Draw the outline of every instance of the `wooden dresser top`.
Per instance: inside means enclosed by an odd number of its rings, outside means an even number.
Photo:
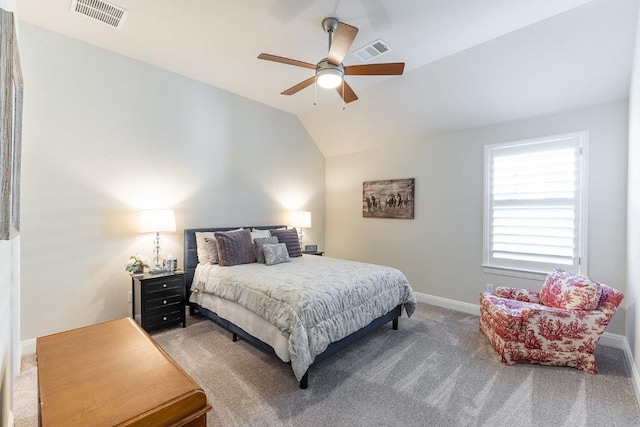
[[[41,425],[84,425],[100,426],[127,425],[168,425],[174,423],[180,425],[210,410],[203,391],[132,319],[125,318],[43,337],[37,338],[37,356]]]

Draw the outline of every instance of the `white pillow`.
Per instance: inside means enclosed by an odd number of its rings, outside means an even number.
[[[252,244],[254,240],[256,238],[266,238],[271,237],[270,231],[268,230],[262,230],[256,229],[254,228],[251,232],[251,240]]]
[[[210,251],[210,247],[205,240],[206,237],[215,241],[215,237],[214,232],[195,232],[196,242],[196,246],[198,259],[198,263],[203,264],[214,264],[218,263],[217,251],[215,250]],[[243,228],[237,228],[239,229],[231,230],[232,232],[243,230]],[[215,248],[215,245],[211,245],[211,249]]]
[[[203,264],[207,264],[211,263],[211,260],[208,247],[206,241],[205,243],[205,238],[210,238],[214,239],[214,232],[195,232],[197,253],[198,259],[198,263]]]

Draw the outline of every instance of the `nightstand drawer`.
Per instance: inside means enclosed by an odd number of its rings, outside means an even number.
[[[176,310],[155,314],[151,314],[146,317],[146,321],[145,323],[148,328],[153,328],[159,326],[163,324],[168,324],[182,321],[182,314],[180,309],[176,307]]]
[[[183,282],[182,277],[164,277],[166,278],[161,278],[148,281],[144,284],[145,292],[147,294],[156,292],[172,290],[182,292]]]
[[[132,318],[140,322],[141,326],[148,331],[159,327],[172,326],[178,323],[182,323],[182,327],[186,327],[184,276],[182,271],[147,274],[132,276]],[[139,309],[140,316],[136,318],[136,313]]]
[[[162,295],[158,296],[154,295],[149,298],[145,301],[145,308],[148,310],[156,310],[160,308],[173,306],[177,305],[179,306],[182,300],[182,297],[180,293],[175,293],[168,295]]]

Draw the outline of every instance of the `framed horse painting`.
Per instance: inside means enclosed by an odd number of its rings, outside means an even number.
[[[368,218],[383,218],[414,219],[415,183],[415,178],[397,179],[391,180],[369,181],[363,182],[363,192],[362,196],[363,212],[363,217]]]

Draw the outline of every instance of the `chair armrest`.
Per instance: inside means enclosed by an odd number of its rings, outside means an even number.
[[[593,352],[600,337],[611,319],[612,315],[599,310],[571,310],[549,307],[540,305],[525,308],[522,313],[523,317],[523,326],[526,335],[525,346],[529,348],[535,348],[544,350],[563,351]]]
[[[504,298],[525,302],[528,302],[537,304],[541,304],[539,295],[540,293],[536,291],[531,291],[524,289],[515,288],[509,287],[496,287],[494,294],[499,297]]]
[[[601,284],[602,295],[599,304],[598,309],[599,309],[606,313],[615,314],[617,309],[624,297],[624,295],[620,292],[615,289],[603,284]]]

